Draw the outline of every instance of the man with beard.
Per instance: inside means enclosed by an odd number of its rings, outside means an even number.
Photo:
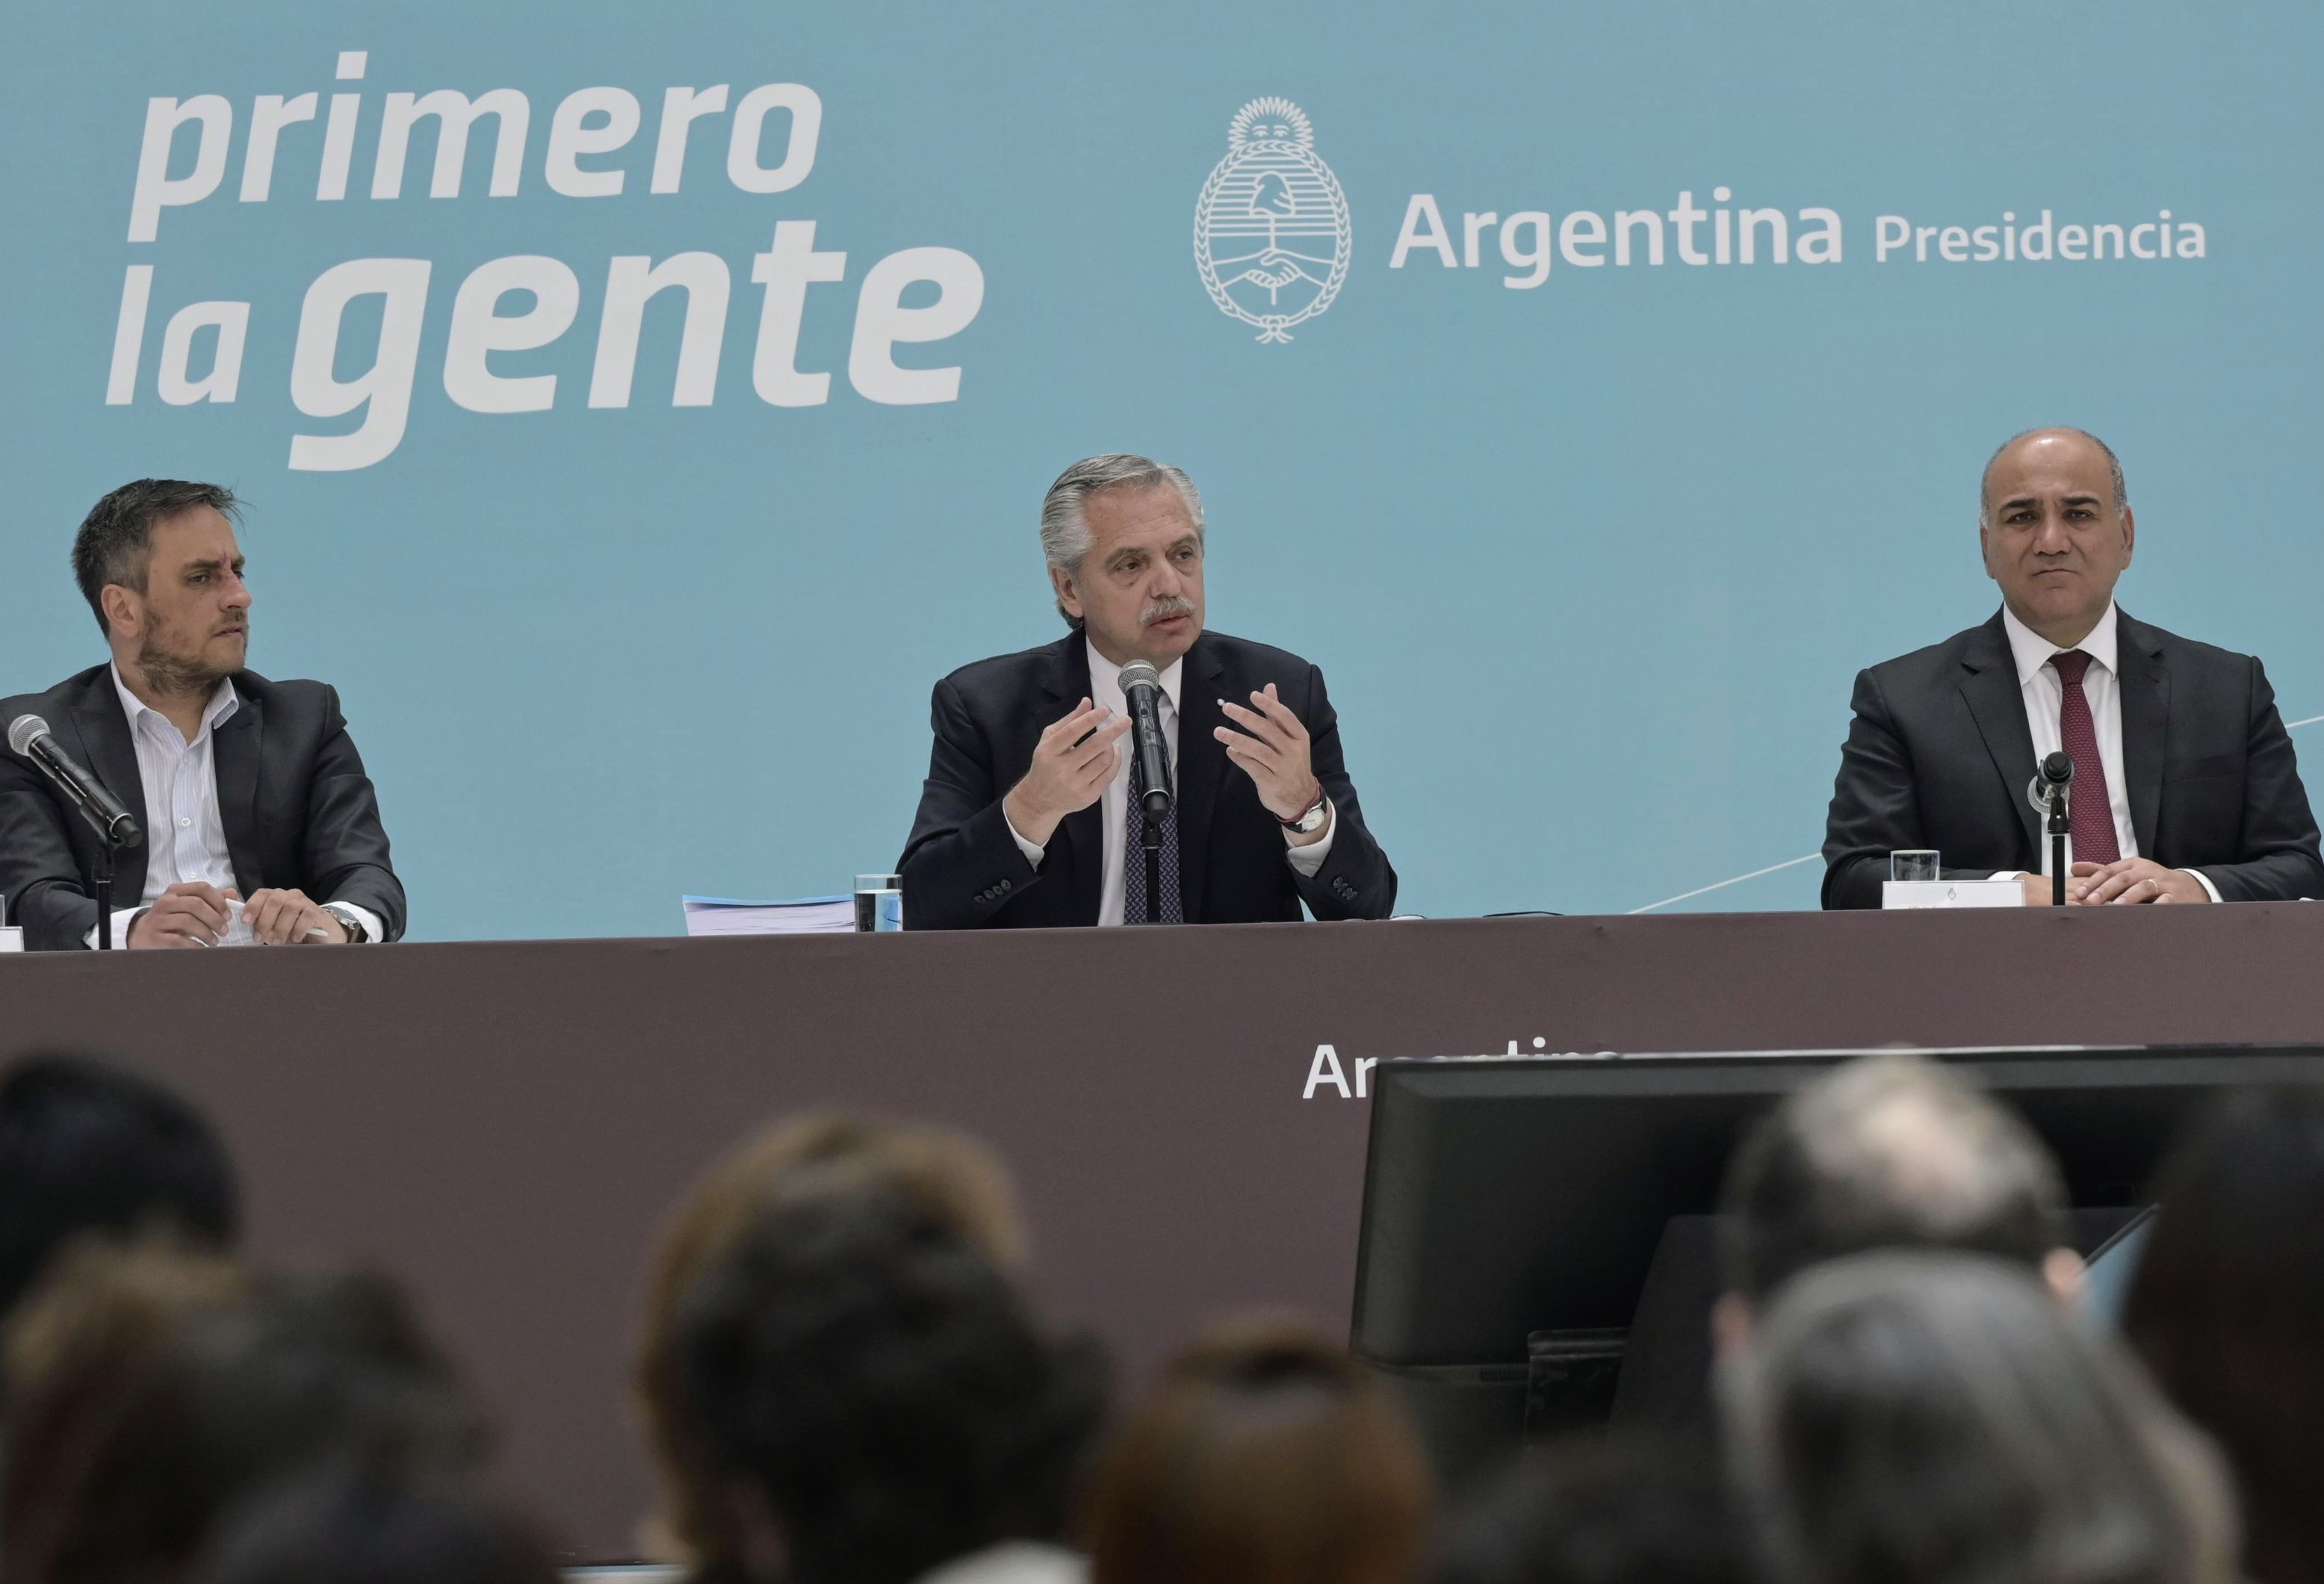
[[[269,945],[394,941],[404,930],[405,895],[392,870],[373,786],[347,732],[335,688],[315,681],[272,682],[245,668],[252,600],[235,530],[235,497],[217,484],[146,478],[121,486],[98,502],[78,530],[71,556],[77,580],[109,643],[113,658],[41,694],[0,702],[0,722],[32,714],[46,720],[58,745],[96,776],[143,824],[144,842],[118,854],[112,938],[116,948],[206,947],[246,939]],[[27,759],[0,753],[0,888],[32,950],[96,945],[98,906],[86,885],[97,839]]]
[[[1073,631],[1053,644],[965,666],[935,687],[931,768],[900,868],[908,928],[1280,921],[1300,919],[1303,901],[1317,919],[1387,918],[1395,902],[1396,875],[1362,819],[1321,672],[1296,655],[1204,630],[1204,517],[1199,494],[1184,471],[1138,456],[1103,455],[1074,465],[1053,483],[1043,506],[1040,534],[1057,607]],[[1122,668],[1141,659],[1159,672],[1159,723],[1176,795],[1148,860]]]

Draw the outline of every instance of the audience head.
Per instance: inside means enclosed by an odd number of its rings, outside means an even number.
[[[1753,1540],[1740,1521],[1715,1461],[1700,1441],[1674,1439],[1596,1435],[1574,1438],[1537,1450],[1498,1491],[1452,1525],[1429,1576],[1432,1584],[1755,1584]]]
[[[2205,1442],[2168,1408],[2127,1357],[2079,1331],[2046,1290],[2017,1265],[1960,1253],[1886,1252],[1835,1261],[1799,1275],[1771,1305],[1751,1356],[1727,1364],[1728,1439],[1738,1482],[1762,1499],[1775,1570],[1792,1584],[2227,1584],[2233,1574],[2233,1519],[2222,1473]]]
[[[1222,1326],[1185,1348],[1165,1366],[1157,1384],[1130,1413],[1100,1467],[1088,1524],[1094,1584],[1398,1584],[1409,1576],[1425,1535],[1431,1499],[1429,1478],[1415,1439],[1383,1386],[1337,1344],[1302,1322],[1253,1319]]]
[[[2246,1534],[2245,1572],[2265,1584],[2324,1579],[2324,1507],[2316,1470],[2319,1446],[2324,1444],[2324,1089],[2250,1091],[2225,1100],[2173,1153],[2156,1187],[2161,1211],[2133,1279],[2124,1319],[2127,1339],[2181,1409],[2222,1444],[2242,1495]]]
[[[126,1069],[70,1055],[35,1055],[12,1064],[0,1082],[0,1317],[14,1310],[59,1249],[78,1237],[167,1232],[196,1246],[222,1251],[233,1243],[238,1228],[238,1195],[233,1169],[216,1131],[191,1105],[167,1089]]]
[[[328,1466],[260,1494],[233,1515],[198,1575],[201,1584],[558,1584],[558,1572],[538,1537],[504,1507],[466,1482],[417,1485],[387,1479],[360,1464]]]
[[[642,1339],[632,1374],[634,1396],[659,1487],[660,1511],[650,1528],[650,1549],[712,1569],[730,1561],[739,1543],[727,1504],[713,1492],[677,1331],[680,1311],[696,1283],[749,1229],[760,1213],[779,1203],[883,1184],[913,1200],[1005,1270],[1022,1266],[1026,1243],[1007,1172],[986,1147],[964,1135],[932,1126],[844,1115],[808,1115],[771,1125],[712,1166],[694,1186],[659,1239],[652,1259]]]
[[[1102,1367],[1088,1347],[1052,1340],[986,1248],[920,1196],[892,1183],[779,1197],[695,1285],[674,1330],[703,1459],[704,1497],[723,1506],[736,1543],[729,1557],[702,1563],[696,1577],[781,1579],[788,1584],[903,1584],[940,1565],[1009,1540],[1052,1540],[1063,1533],[1085,1451],[1102,1414]]]
[[[0,1572],[14,1584],[158,1584],[184,1578],[225,1512],[257,1489],[322,1461],[357,1457],[396,1477],[467,1471],[482,1458],[483,1432],[449,1366],[391,1285],[368,1276],[243,1276],[219,1261],[146,1249],[80,1253],[29,1302],[11,1333],[13,1413],[5,1486],[0,1486]]]
[[[1936,1248],[1987,1254],[2039,1269],[2062,1296],[2070,1296],[2082,1274],[2080,1260],[2061,1247],[2067,1232],[2061,1173],[2044,1146],[2017,1117],[1950,1069],[1926,1058],[1895,1054],[1865,1058],[1835,1068],[1786,1098],[1746,1138],[1730,1166],[1723,1194],[1721,1344],[1732,1349],[1755,1312],[1786,1278],[1829,1259],[1882,1248]]]

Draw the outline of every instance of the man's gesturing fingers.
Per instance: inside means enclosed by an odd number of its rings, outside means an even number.
[[[1120,771],[1121,762],[1119,746],[1123,732],[1110,725],[1075,752],[1080,756],[1069,765],[1069,777],[1082,807],[1095,800]]]
[[[1089,698],[1084,697],[1069,714],[1054,723],[1043,732],[1038,746],[1045,751],[1073,745],[1087,733],[1100,713]]]
[[[1280,701],[1275,683],[1268,683],[1264,689],[1252,695],[1255,705],[1281,728],[1293,741],[1305,741],[1307,737],[1306,730],[1295,713]]]

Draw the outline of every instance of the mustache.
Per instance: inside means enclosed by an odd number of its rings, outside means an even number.
[[[1181,596],[1169,596],[1149,602],[1141,612],[1140,625],[1148,625],[1176,616],[1193,617],[1195,609],[1189,601]]]

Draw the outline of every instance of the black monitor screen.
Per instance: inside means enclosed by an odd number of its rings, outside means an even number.
[[[1411,1380],[1453,1381],[1452,1367],[1520,1380],[1534,1334],[1618,1333],[1629,1326],[1659,1242],[1673,1220],[1711,1213],[1730,1155],[1752,1120],[1784,1093],[1856,1052],[1388,1062],[1376,1070],[1351,1340],[1360,1356]],[[2324,1053],[2307,1046],[1926,1052],[1969,1070],[2023,1114],[2058,1157],[2077,1209],[2135,1205],[2188,1118],[2220,1091],[2263,1082],[2324,1081]]]

